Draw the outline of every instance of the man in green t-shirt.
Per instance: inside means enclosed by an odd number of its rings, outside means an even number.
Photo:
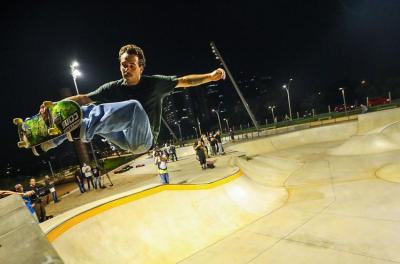
[[[119,52],[120,70],[123,79],[110,82],[101,86],[96,90],[87,94],[82,94],[66,98],[78,102],[82,107],[84,119],[81,126],[79,138],[85,142],[91,141],[95,135],[100,135],[121,148],[136,153],[142,153],[147,151],[157,139],[160,129],[163,98],[177,90],[195,86],[214,81],[225,79],[225,71],[220,68],[210,73],[204,74],[187,75],[182,77],[158,75],[142,75],[146,64],[144,54],[141,48],[132,44],[122,46]],[[41,148],[45,151],[62,143],[66,138],[59,138]]]

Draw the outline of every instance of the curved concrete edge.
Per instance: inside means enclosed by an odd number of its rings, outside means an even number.
[[[18,195],[12,195],[0,200],[0,263],[51,263],[55,264],[63,262],[38,225],[37,221],[26,207],[22,198]]]
[[[380,132],[379,130],[375,131],[376,129],[383,128],[387,125],[389,124],[389,125],[394,123],[400,120],[400,108],[397,108],[393,109],[389,109],[371,113],[363,114],[358,115],[358,129],[357,134],[361,135],[369,133]]]
[[[51,219],[53,221],[47,221],[40,226],[47,235],[48,240],[52,242],[64,233],[74,226],[92,217],[119,206],[147,197],[151,196],[164,191],[184,191],[205,190],[214,188],[230,182],[242,176],[243,172],[238,168],[234,174],[212,182],[203,184],[185,184],[183,185],[175,184],[152,186],[147,186],[143,189],[138,191],[137,189],[109,197],[83,206],[65,213],[59,217]]]
[[[332,124],[326,126],[316,127],[310,127],[310,128],[297,131],[293,131],[285,134],[280,134],[242,143],[239,143],[228,148],[239,152],[245,153],[245,155],[250,156],[286,149],[298,146],[334,141],[346,140],[357,133],[358,125],[357,121],[349,121],[344,123]]]

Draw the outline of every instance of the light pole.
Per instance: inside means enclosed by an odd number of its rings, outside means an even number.
[[[221,55],[214,42],[211,42],[210,44],[212,51],[215,56],[215,57],[221,64],[225,69],[227,74],[233,85],[241,100],[243,104],[253,123],[257,130],[259,130],[259,127],[257,122],[247,102],[243,96],[238,86],[226,64]]]
[[[227,118],[222,119],[225,120],[225,121],[227,125],[227,131],[229,131],[230,127],[229,128],[229,123]]]
[[[290,120],[292,120],[292,113],[291,109],[290,94],[289,90],[290,88],[290,84],[293,80],[294,79],[290,78],[288,83],[286,86],[286,84],[281,87],[286,90],[288,99],[289,113]]]
[[[222,128],[220,118],[218,111],[217,111],[214,109],[212,109],[212,112],[216,113],[216,114],[218,118],[219,126],[221,132],[222,134]]]
[[[273,123],[275,123],[275,119],[274,110],[276,106],[268,106],[268,110],[269,108],[272,114],[273,119]]]
[[[181,127],[179,123],[180,122],[175,122],[175,125],[177,125],[179,129],[180,137],[181,144],[179,145],[182,145],[182,136]]]
[[[79,91],[77,83],[77,78],[81,76],[82,75],[80,71],[76,68],[80,65],[79,64],[77,61],[75,61],[70,64],[71,74],[73,78],[74,84],[76,91],[77,95],[81,94],[79,92]],[[98,163],[94,150],[92,142],[89,142],[89,143],[92,153],[96,166],[99,167]]]
[[[344,104],[345,113],[347,116],[347,108],[345,96],[344,88],[339,88],[339,91],[341,91]]]

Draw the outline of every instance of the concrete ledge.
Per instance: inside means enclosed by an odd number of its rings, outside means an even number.
[[[64,263],[49,242],[36,221],[36,220],[30,213],[26,207],[21,197],[17,195],[13,195],[0,200],[0,263],[46,263],[50,264],[54,263]]]

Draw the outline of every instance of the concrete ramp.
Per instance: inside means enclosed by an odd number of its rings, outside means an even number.
[[[381,129],[400,120],[400,111],[399,107],[394,109],[390,109],[382,111],[374,112],[366,114],[358,115],[358,129],[357,134],[362,135],[372,133],[380,132],[380,128]]]
[[[63,262],[58,255],[52,246],[47,240],[45,235],[39,226],[36,219],[30,213],[21,197],[18,195],[12,195],[0,200],[0,263],[4,264],[9,263],[33,263],[62,264]]]
[[[352,137],[339,146],[329,150],[327,154],[334,155],[364,155],[381,153],[391,151],[400,150],[400,122],[398,121],[385,126],[372,130],[365,134],[359,135],[359,134]]]
[[[109,202],[74,216],[59,225],[54,229],[48,232],[48,238],[66,263],[175,263],[208,246],[282,205],[287,199],[287,191],[283,188],[273,188],[264,186],[245,176],[239,170],[236,174],[213,183],[197,185],[164,185]]]

